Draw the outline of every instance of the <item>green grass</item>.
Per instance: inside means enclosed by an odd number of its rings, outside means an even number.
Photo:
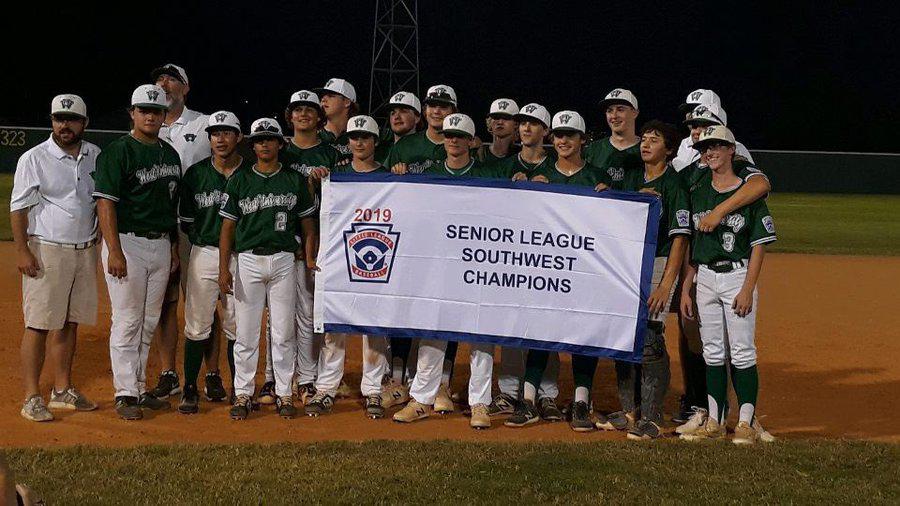
[[[270,446],[162,446],[125,449],[68,448],[8,450],[8,460],[19,481],[29,483],[51,504],[168,504],[257,503],[262,504],[326,502],[331,503],[493,503],[502,504],[571,503],[575,504],[618,503],[853,503],[863,500],[870,503],[896,503],[900,498],[900,446],[858,442],[786,442],[741,449],[730,444],[692,445],[670,441],[648,444],[620,442],[581,443],[502,444],[446,442],[375,442],[359,443],[285,444]]]
[[[769,197],[768,204],[775,219],[779,240],[770,247],[770,251],[779,252],[861,255],[900,255],[900,221],[896,218],[900,213],[900,196],[871,195],[779,194],[775,193]],[[13,177],[11,174],[0,174],[0,203],[8,209]],[[0,219],[0,240],[11,240],[8,212],[2,212]]]

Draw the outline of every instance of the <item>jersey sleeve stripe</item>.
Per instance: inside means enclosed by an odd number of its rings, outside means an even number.
[[[306,217],[311,215],[315,213],[317,209],[317,205],[314,205],[309,208],[305,210],[298,214],[299,217]]]
[[[193,223],[195,221],[194,218],[192,218],[181,216],[179,215],[178,217],[181,222],[189,223]]]
[[[756,240],[750,243],[751,247],[761,244],[763,244],[773,242],[777,240],[777,237],[774,235],[770,235],[772,236],[767,236]]]
[[[691,235],[691,230],[687,228],[678,228],[676,229],[672,229],[670,230],[668,235],[670,236],[677,235]]]
[[[92,197],[99,198],[101,198],[115,202],[119,202],[119,198],[115,196],[96,191],[92,192]]]
[[[234,221],[238,221],[238,217],[232,215],[228,213],[223,210],[219,210],[219,215],[227,219]]]
[[[755,176],[761,176],[765,178],[768,182],[768,178],[765,173],[757,171],[753,172],[751,172],[745,176],[744,180],[745,182],[749,180],[751,178]]]

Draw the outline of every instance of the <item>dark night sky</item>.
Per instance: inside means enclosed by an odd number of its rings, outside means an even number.
[[[676,106],[696,87],[718,91],[737,137],[751,148],[898,152],[895,121],[900,114],[899,8],[882,9],[867,1],[865,11],[832,2],[795,2],[730,4],[724,2],[661,7],[637,2],[536,2],[423,2],[419,4],[421,86],[450,83],[459,93],[461,111],[480,119],[491,100],[504,95],[523,103],[537,100],[553,111],[568,107],[582,112],[592,130],[606,126],[595,103],[614,86],[632,89],[640,100],[640,123],[653,118],[677,121]],[[75,92],[86,98],[95,128],[126,128],[125,110],[133,87],[148,81],[151,68],[169,61],[185,66],[193,87],[187,105],[207,113],[220,108],[235,110],[246,125],[257,116],[278,115],[294,90],[319,86],[329,77],[345,77],[356,85],[363,107],[367,107],[374,1],[290,2],[183,2],[134,2],[102,9],[80,5],[55,10],[44,4],[19,17],[5,16],[6,62],[0,102],[0,124],[45,125],[49,99],[58,92]],[[11,44],[10,33],[34,42]]]

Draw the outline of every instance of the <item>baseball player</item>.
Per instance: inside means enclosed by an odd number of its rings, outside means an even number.
[[[548,152],[544,147],[544,141],[549,136],[551,117],[545,107],[536,103],[531,103],[524,106],[513,117],[517,123],[518,133],[521,144],[520,152],[499,161],[496,167],[498,177],[509,178],[518,181],[528,180],[543,170],[551,168],[555,161],[555,152]],[[513,414],[521,397],[522,380],[525,370],[525,358],[527,350],[521,348],[501,347],[500,368],[498,374],[498,385],[500,393],[494,398],[489,406],[489,414],[493,417]],[[549,421],[558,421],[562,419],[562,414],[556,404],[558,393],[557,379],[559,366],[558,353],[550,353],[548,364],[538,390],[537,407],[542,419]]]
[[[131,132],[110,143],[97,159],[93,196],[96,200],[98,219],[104,242],[101,255],[112,308],[112,322],[110,332],[110,352],[118,415],[125,420],[137,420],[143,418],[142,407],[154,410],[169,408],[169,403],[146,393],[146,367],[152,335],[157,326],[170,274],[177,270],[179,261],[176,229],[178,188],[181,169],[178,153],[158,136],[168,106],[164,89],[156,85],[142,85],[133,91],[129,113],[134,126]]]
[[[343,159],[349,159],[351,155],[348,145],[347,126],[350,117],[355,116],[359,111],[355,87],[344,79],[336,78],[330,78],[324,86],[315,90],[321,101],[321,106],[326,122],[324,126],[318,132],[320,138],[325,142],[334,146],[340,153]]]
[[[698,227],[702,216],[707,215],[745,183],[735,172],[733,161],[736,152],[734,136],[727,127],[718,125],[708,127],[693,146],[703,152],[709,169],[696,183],[690,197],[694,230],[691,261],[686,274],[697,278],[696,296],[697,310],[695,314],[690,288],[684,289],[681,295],[681,311],[689,318],[699,317],[707,381],[708,415],[701,426],[691,431],[681,431],[681,438],[692,441],[724,438],[726,432],[724,407],[727,396],[727,382],[726,357],[730,357],[732,380],[739,404],[739,419],[732,441],[736,444],[752,444],[769,436],[755,420],[759,381],[754,340],[757,300],[756,284],[762,267],[766,244],[776,241],[774,223],[764,200],[757,200],[728,214],[717,228],[710,232],[700,231]]]
[[[666,350],[664,325],[690,234],[688,195],[678,174],[669,163],[675,155],[679,141],[678,130],[672,125],[654,120],[645,124],[641,131],[640,153],[645,167],[640,171],[627,171],[619,189],[655,194],[661,199],[662,209],[657,235],[657,245],[648,307],[650,319],[644,341],[641,366],[622,361],[616,361],[617,385],[622,410],[599,422],[597,427],[608,430],[629,428],[628,439],[657,439],[661,432],[663,402],[670,379],[669,358]],[[640,403],[640,419],[637,418],[636,393]]]
[[[446,389],[442,365],[446,362],[448,341],[423,339],[419,343],[416,372],[409,390],[410,402],[393,416],[394,421],[407,423],[426,418],[434,411],[438,411],[437,402],[439,391]],[[475,124],[469,116],[459,113],[453,113],[444,118],[439,133],[443,138],[446,158],[427,164],[426,174],[459,177],[494,177],[494,171],[483,165],[469,153],[475,134]],[[491,403],[491,383],[493,364],[493,344],[470,343],[470,374],[468,398],[471,410],[470,426],[476,429],[484,429],[492,426],[487,406]],[[399,162],[392,170],[397,174],[408,174],[408,165]]]
[[[151,73],[151,79],[166,92],[165,99],[168,107],[159,137],[174,147],[179,156],[183,170],[210,156],[210,143],[205,131],[208,121],[208,116],[189,109],[185,104],[191,85],[183,67],[169,63],[154,69]],[[156,386],[151,392],[155,397],[163,399],[181,392],[180,383],[175,363],[178,340],[177,308],[181,273],[180,269],[169,281],[160,318],[157,346],[157,351],[161,364],[161,373]],[[226,394],[218,370],[218,338],[206,349],[205,356],[207,365],[206,392],[208,397],[218,400],[223,400]],[[179,265],[187,266],[191,243],[185,235],[179,232]]]
[[[375,154],[375,159],[381,163],[385,162],[395,142],[404,137],[416,132],[422,120],[421,113],[421,103],[414,93],[401,91],[394,94],[389,100],[389,128],[383,130]]]
[[[632,92],[626,89],[617,88],[609,92],[600,103],[600,108],[605,111],[606,121],[611,131],[610,136],[594,141],[587,145],[584,150],[584,160],[588,163],[606,171],[614,184],[622,181],[626,170],[639,170],[643,167],[639,150],[640,139],[636,134],[635,122],[639,112],[637,99]]]
[[[551,124],[551,135],[557,159],[553,166],[543,168],[533,177],[532,181],[585,186],[589,186],[598,189],[606,189],[611,183],[611,178],[607,172],[587,163],[581,155],[586,139],[586,132],[584,120],[578,112],[563,110],[554,115]],[[575,399],[569,407],[570,427],[577,432],[591,431],[595,429],[591,411],[591,389],[597,362],[597,358],[573,354],[572,359],[573,374],[575,382]],[[529,350],[526,361],[526,369],[523,390],[523,400],[512,415],[506,420],[505,425],[511,427],[521,427],[538,422],[541,418],[536,406],[537,389],[547,368],[549,352],[542,350]]]
[[[233,174],[249,165],[236,150],[243,137],[238,119],[232,112],[218,111],[210,116],[206,130],[213,152],[212,156],[189,167],[181,180],[181,197],[179,203],[179,221],[192,246],[185,271],[185,314],[184,387],[178,411],[184,414],[193,414],[199,412],[199,396],[196,382],[205,352],[217,337],[212,333],[213,319],[217,313],[227,340],[227,356],[233,384],[234,376],[234,351],[235,329],[233,296],[224,294],[218,289],[219,255],[218,249],[222,219],[218,213],[227,181]],[[207,401],[221,400],[207,396]],[[207,385],[211,381],[207,375]]]
[[[17,266],[22,276],[23,308],[25,327],[21,348],[25,389],[25,401],[20,413],[26,419],[39,422],[54,420],[40,393],[39,380],[45,357],[48,334],[56,351],[53,355],[54,384],[50,394],[49,408],[88,411],[96,409],[97,405],[88,399],[72,385],[71,374],[78,324],[95,325],[97,309],[96,272],[96,217],[92,195],[94,189],[93,174],[99,150],[98,146],[82,140],[88,121],[86,106],[82,98],[71,94],[61,94],[51,100],[52,132],[49,139],[25,152],[18,160],[10,202],[10,221],[16,248]]]
[[[513,99],[501,98],[492,101],[487,118],[488,129],[492,137],[492,142],[488,144],[482,144],[476,151],[476,158],[485,165],[494,166],[499,162],[514,155],[516,148],[515,144],[517,131],[517,122],[514,116],[520,112],[517,104]]]
[[[283,169],[278,154],[285,141],[276,119],[262,118],[252,123],[250,137],[257,162],[247,170],[235,172],[227,183],[220,213],[223,218],[219,246],[219,285],[223,293],[234,293],[236,323],[234,401],[230,413],[231,419],[244,420],[251,410],[255,375],[258,363],[260,328],[263,311],[268,305],[276,394],[276,410],[283,418],[293,418],[296,414],[291,389],[296,357],[296,347],[294,322],[296,289],[295,255],[300,247],[295,232],[301,228],[305,240],[310,240],[315,234],[314,218],[316,203],[308,187],[306,178],[297,171]],[[237,263],[233,280],[231,272],[232,251],[237,252]]]
[[[698,104],[693,110],[689,111],[684,123],[690,130],[690,135],[682,140],[679,149],[679,156],[672,162],[677,164],[676,169],[680,171],[701,158],[701,154],[692,148],[693,143],[697,141],[700,134],[707,126],[717,124],[727,126],[727,114],[720,104],[714,102],[709,104]],[[747,161],[753,163],[753,159],[748,149],[742,143],[736,142],[736,154]]]
[[[347,335],[342,333],[327,333],[319,355],[315,393],[305,408],[306,415],[316,417],[331,412],[337,392],[344,374],[346,343]],[[359,115],[350,119],[347,129],[349,144],[353,157],[349,164],[336,164],[329,170],[321,167],[313,169],[310,178],[317,183],[331,172],[354,174],[383,173],[391,173],[375,159],[375,153],[380,133],[377,123],[371,116]],[[365,398],[365,410],[368,417],[374,419],[383,418],[385,411],[382,400],[382,378],[388,367],[388,339],[383,336],[373,336],[363,335],[363,371],[360,391]]]

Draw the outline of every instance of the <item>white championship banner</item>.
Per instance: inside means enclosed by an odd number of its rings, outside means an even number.
[[[652,195],[609,191],[596,193],[592,188],[499,180],[380,174],[334,174],[323,183],[318,264],[321,271],[316,274],[314,321],[316,332],[337,332],[482,342],[600,356],[637,362],[641,359],[661,203]]]

